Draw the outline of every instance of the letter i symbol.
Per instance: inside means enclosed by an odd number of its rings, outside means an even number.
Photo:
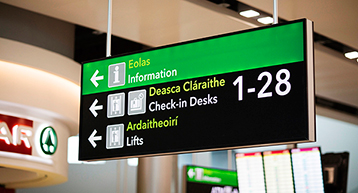
[[[112,83],[119,83],[120,82],[119,79],[119,66],[115,66],[114,77],[114,82]]]

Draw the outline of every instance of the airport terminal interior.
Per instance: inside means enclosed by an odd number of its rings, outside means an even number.
[[[358,69],[358,16],[356,0],[184,0],[134,0],[130,1],[120,0],[75,1],[69,0],[0,0],[0,193],[90,192],[113,193],[180,193],[297,192],[358,193]],[[286,104],[271,108],[274,102],[290,97],[296,93],[295,71],[270,66],[263,66],[268,70],[258,75],[257,69],[248,67],[234,82],[225,82],[224,73],[218,71],[237,64],[219,64],[205,63],[207,69],[195,67],[195,62],[220,55],[220,61],[231,60],[227,58],[237,46],[244,53],[236,61],[253,61],[270,62],[285,58],[296,65],[307,64],[307,74],[312,76],[302,88],[308,93],[307,108],[299,101],[285,100]],[[218,89],[225,98],[227,84],[238,94],[234,100],[247,104],[241,109],[215,108],[222,104],[220,98],[206,93],[202,100],[189,94]],[[287,40],[293,33],[283,30],[281,34],[265,32],[302,23],[302,61],[293,59],[290,50],[276,47],[287,45],[298,51],[295,41]],[[255,82],[268,79],[255,99],[249,98],[259,90],[245,85],[251,71],[256,73]],[[157,61],[164,61],[152,86],[145,87],[148,82],[155,78],[145,69],[155,65]],[[165,80],[180,76],[187,65],[186,78],[171,80],[184,85],[182,92]],[[286,123],[266,128],[267,132],[254,132],[256,125],[272,122]],[[133,126],[124,128],[123,124],[113,124],[121,116],[133,118]],[[201,45],[203,50],[213,45],[210,55],[201,56],[202,49],[184,50],[191,45]],[[178,128],[189,122],[193,132],[169,132],[172,127]],[[149,137],[140,138],[148,130],[157,135],[153,147],[144,146],[150,143]],[[293,137],[299,131],[293,131],[298,127],[309,130],[305,140]],[[231,36],[243,37],[240,42],[226,41],[221,47],[220,40]],[[247,119],[236,117],[227,118],[228,112],[238,112],[248,114]],[[170,103],[148,102],[147,95],[159,101],[161,97]],[[129,97],[124,94],[114,92],[117,86],[123,86]],[[121,112],[119,106],[123,106],[128,99],[128,112]],[[110,154],[122,149],[124,143],[127,147],[123,148],[124,156]],[[117,74],[135,72],[127,77],[127,85],[121,84],[127,76]],[[121,58],[134,57],[127,63],[119,63]],[[137,134],[123,140],[124,132]],[[235,145],[219,143],[236,139]],[[133,91],[130,84],[146,89]],[[226,125],[210,131],[210,125]],[[234,130],[238,134],[216,135]],[[257,39],[250,39],[246,34],[256,34]],[[178,103],[173,102],[172,96],[180,96]],[[281,139],[281,132],[293,136]],[[178,139],[172,149],[170,139]],[[94,89],[102,89],[106,95],[101,95]],[[108,69],[108,78],[103,74],[102,69]],[[225,76],[233,75],[234,71],[227,70]],[[199,90],[191,86],[199,81]],[[106,125],[102,128],[92,128],[102,123]],[[158,116],[149,119],[148,112]],[[108,46],[108,30],[112,36]],[[202,145],[201,141],[210,141],[209,145]],[[190,98],[187,109],[185,97]],[[266,33],[265,37],[260,37],[261,31]],[[178,116],[172,112],[184,112]],[[307,122],[308,128],[300,127]],[[158,89],[160,82],[164,90]],[[181,121],[187,116],[191,120]],[[143,121],[135,118],[144,116]],[[174,56],[183,59],[175,61]],[[256,104],[264,104],[264,109]],[[292,119],[285,118],[292,114]],[[239,141],[252,140],[248,143]]]

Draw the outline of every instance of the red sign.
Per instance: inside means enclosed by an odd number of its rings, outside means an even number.
[[[33,134],[33,121],[27,119],[21,118],[5,115],[0,114],[0,151],[4,151],[31,155],[32,149],[30,138]]]

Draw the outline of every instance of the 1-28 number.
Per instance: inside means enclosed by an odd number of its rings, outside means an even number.
[[[275,87],[275,90],[278,95],[283,96],[287,95],[290,91],[291,89],[291,85],[289,81],[288,81],[290,77],[290,72],[286,69],[281,69],[276,73],[276,77],[277,83]],[[259,92],[258,91],[257,97],[260,98],[272,97],[272,92],[268,92],[266,91],[272,81],[272,76],[270,72],[265,71],[265,72],[260,73],[260,74],[257,79],[257,80],[262,81],[263,77],[267,77],[267,81],[266,82]],[[243,99],[243,76],[238,76],[236,80],[233,83],[234,86],[238,85],[238,101],[244,100]],[[285,89],[281,91],[281,85],[285,85]],[[284,75],[282,79],[281,75]]]

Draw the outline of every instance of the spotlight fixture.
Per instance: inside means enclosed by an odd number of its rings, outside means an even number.
[[[91,32],[93,33],[91,34],[96,35],[101,35],[105,33],[106,32],[98,31],[100,30],[95,30]]]
[[[345,57],[349,59],[353,59],[358,58],[358,52],[356,51],[353,51],[345,53]]]
[[[273,18],[271,17],[264,17],[257,19],[257,21],[263,24],[268,24],[273,23]]]
[[[245,10],[247,11],[243,11],[239,13],[240,15],[245,17],[248,18],[259,16],[261,14],[259,12],[252,10]]]
[[[222,2],[218,4],[220,6],[226,8],[230,7],[230,4],[226,2],[224,1],[226,0],[222,0]]]

